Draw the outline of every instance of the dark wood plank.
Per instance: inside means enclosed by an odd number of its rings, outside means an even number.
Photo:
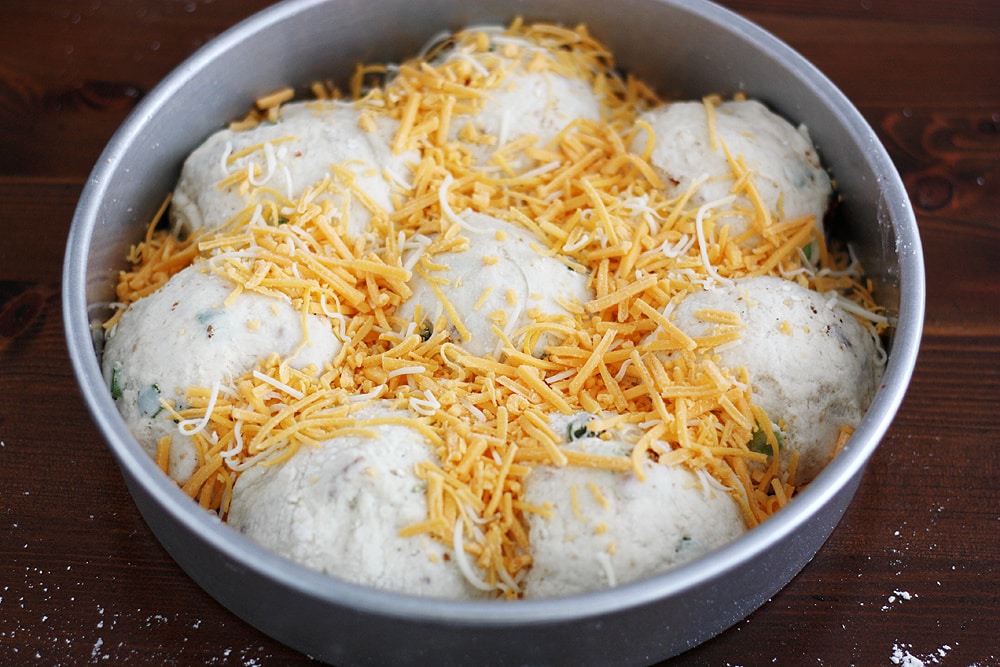
[[[160,0],[137,5],[117,0],[80,8],[87,3],[57,4],[20,1],[0,5],[0,39],[6,55],[0,54],[0,120],[8,131],[0,134],[0,174],[60,175],[88,173],[105,143],[139,98],[188,55],[237,20],[268,4],[264,1],[204,3]],[[897,16],[899,3],[888,3],[896,11],[864,9],[858,4],[842,2],[819,13],[780,6],[765,12],[759,2],[745,8],[745,14],[787,41],[827,74],[859,106],[893,103],[911,110],[920,102],[946,107],[967,105],[968,95],[975,90],[977,100],[998,102],[1000,85],[984,89],[979,84],[981,72],[1000,69],[1000,19],[995,8],[964,7],[977,21],[958,21],[963,14],[940,11],[940,3],[928,3]],[[30,59],[18,59],[15,54],[33,52],[40,35],[51,45]],[[941,48],[924,48],[930,40]]]
[[[0,175],[65,176],[85,177],[105,144],[139,99],[186,57],[223,30],[270,3],[263,0],[225,0],[215,3],[157,0],[135,3],[124,0],[105,0],[101,2],[35,2],[31,0],[14,0],[0,4],[0,122]]]
[[[0,246],[0,281],[15,281],[55,285],[60,281],[62,260],[65,250],[67,237],[76,203],[82,188],[82,181],[41,180],[0,177],[0,200],[6,208],[1,219],[5,240]]]
[[[15,339],[0,343],[0,395],[19,397],[0,406],[0,646],[4,646],[0,664],[82,664],[90,660],[121,664],[126,660],[147,664],[261,664],[290,664],[302,657],[253,630],[226,611],[183,574],[159,544],[134,507],[115,462],[92,423],[74,384],[62,337],[58,292],[49,289],[37,314]]]
[[[861,109],[874,105],[917,110],[923,106],[944,109],[968,106],[970,99],[985,105],[984,111],[994,111],[1000,94],[996,86],[984,90],[984,74],[1000,66],[1000,24],[996,18],[965,22],[936,22],[924,19],[914,11],[907,20],[892,21],[872,18],[862,11],[852,15],[819,20],[796,16],[748,13],[812,62]]]

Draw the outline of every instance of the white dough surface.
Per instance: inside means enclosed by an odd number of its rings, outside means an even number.
[[[644,466],[646,478],[641,481],[633,474],[581,467],[537,466],[525,482],[525,501],[533,506],[551,505],[551,519],[531,512],[528,516],[533,564],[524,580],[525,598],[557,597],[604,589],[673,569],[735,539],[747,529],[738,505],[728,492],[706,474],[697,474],[683,467],[647,462]],[[625,443],[590,437],[574,441],[570,446],[593,454],[624,455],[632,448]]]
[[[160,399],[174,400],[179,409],[185,404],[184,394],[189,387],[210,387],[252,370],[259,359],[278,353],[283,358],[295,355],[290,364],[299,369],[314,365],[320,372],[342,347],[328,319],[310,315],[308,319],[308,340],[304,340],[302,317],[287,301],[244,291],[228,307],[224,303],[235,285],[195,264],[176,274],[161,289],[133,303],[106,336],[102,365],[106,383],[119,387],[117,406],[133,434],[151,455],[155,455],[158,440],[166,434],[172,437],[169,473],[177,482],[185,482],[196,468],[196,447],[189,437],[181,434],[166,410],[161,410]]]
[[[519,346],[518,330],[534,321],[528,314],[536,309],[548,317],[573,317],[559,301],[583,303],[593,298],[586,276],[571,269],[557,258],[537,252],[545,246],[533,233],[508,222],[473,212],[460,213],[470,245],[465,251],[440,253],[431,258],[434,264],[446,266],[446,270],[429,273],[432,279],[444,279],[449,282],[440,286],[472,337],[465,341],[447,317],[442,301],[429,282],[416,274],[410,283],[414,294],[399,308],[398,315],[405,319],[427,321],[433,324],[443,317],[447,320],[453,340],[474,355],[495,354],[503,340],[493,331],[494,321],[490,313],[502,312],[506,324],[499,327]],[[547,336],[531,348],[537,354],[548,340]],[[508,290],[514,295],[513,304],[508,295]]]
[[[452,52],[447,57],[451,59],[464,58],[478,60],[484,63],[502,63],[505,73],[486,93],[481,110],[474,114],[454,117],[451,126],[451,138],[456,139],[464,125],[470,124],[480,133],[494,138],[496,143],[480,145],[474,151],[480,163],[487,163],[495,151],[510,142],[528,135],[536,137],[535,145],[545,147],[555,140],[558,134],[577,119],[601,120],[604,102],[587,80],[563,74],[548,68],[528,67],[528,63],[539,53],[546,54],[544,50],[526,40],[502,36],[493,36],[496,50],[489,53],[474,53]],[[520,157],[506,156],[507,163],[519,171],[531,165]],[[504,45],[516,46],[518,51],[515,57],[504,57]]]
[[[408,426],[394,424],[364,425],[374,436],[344,435],[327,440],[318,447],[300,447],[287,461],[275,466],[253,466],[241,475],[235,486],[227,523],[261,545],[304,566],[360,584],[420,596],[462,599],[483,595],[466,581],[452,559],[449,548],[426,536],[400,537],[400,530],[427,519],[426,487],[413,471],[419,462],[437,460],[432,448],[420,432]],[[407,414],[377,404],[357,413],[359,419]]]
[[[333,191],[325,193],[315,200],[331,199],[342,232],[354,237],[367,231],[373,212],[350,190],[344,178],[330,167],[338,164],[348,170],[357,187],[382,211],[392,212],[391,180],[410,181],[408,162],[414,160],[415,153],[392,154],[391,142],[398,124],[388,119],[379,119],[377,130],[369,132],[359,126],[360,113],[352,103],[309,101],[288,103],[282,106],[277,122],[264,122],[248,130],[223,129],[212,135],[187,158],[173,193],[170,215],[175,228],[182,233],[218,228],[244,209],[264,201],[297,200],[304,191],[329,177],[333,179]],[[241,189],[237,183],[221,188],[217,185],[231,173],[248,168],[252,163],[260,170],[254,181],[260,186]],[[244,155],[229,159],[255,147]]]
[[[722,144],[712,147],[707,110],[702,102],[676,102],[644,113],[639,118],[652,128],[655,138],[649,161],[666,185],[668,194],[678,196],[687,191],[696,179],[708,177],[692,197],[692,204],[712,203],[728,196],[735,181],[723,145],[733,157],[744,159],[764,203],[775,221],[813,215],[820,230],[832,196],[832,186],[804,125],[797,128],[756,100],[723,102],[714,109],[716,134]],[[641,154],[650,139],[648,132],[640,131],[633,143],[632,150]],[[752,211],[751,203],[743,196],[736,202],[742,210]],[[740,232],[746,228],[746,221],[730,220]]]
[[[807,483],[817,475],[833,456],[841,426],[856,427],[873,397],[882,373],[875,341],[866,328],[852,315],[829,303],[828,298],[793,282],[775,277],[759,277],[735,281],[731,284],[692,293],[681,302],[673,315],[674,323],[693,338],[710,334],[716,326],[698,317],[698,310],[713,309],[738,314],[745,326],[739,341],[719,352],[719,364],[730,369],[745,367],[749,375],[753,400],[781,430],[782,438],[780,458],[783,468],[788,469],[794,451],[799,453],[795,483]]]

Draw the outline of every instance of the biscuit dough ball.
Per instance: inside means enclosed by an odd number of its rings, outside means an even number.
[[[342,233],[352,237],[367,232],[374,213],[353,188],[357,189],[381,211],[392,212],[391,180],[409,181],[409,162],[416,162],[415,153],[393,154],[390,144],[399,122],[380,118],[373,132],[360,127],[360,112],[352,103],[321,101],[287,103],[281,106],[277,122],[264,122],[248,130],[224,129],[213,134],[186,159],[172,197],[171,220],[178,232],[186,234],[201,228],[207,231],[220,227],[237,214],[261,202],[276,202],[280,209],[283,198],[294,202],[308,189],[330,179],[330,184],[312,200],[318,203],[328,200],[333,204],[331,216]],[[254,174],[250,181],[229,178],[242,170]]]
[[[695,180],[705,178],[692,197],[691,203],[698,205],[717,201],[729,195],[735,180],[725,149],[736,159],[743,159],[753,174],[752,179],[773,220],[782,220],[812,215],[820,231],[832,197],[832,185],[804,126],[795,127],[756,100],[723,102],[714,108],[714,126],[719,145],[712,145],[706,106],[701,102],[677,102],[642,114],[639,118],[652,128],[655,139],[649,161],[666,185],[668,195],[678,196],[687,191]],[[730,235],[747,230],[747,218],[727,217],[721,223],[735,225]],[[632,146],[633,151],[642,153],[650,139],[648,132],[640,131]],[[754,207],[746,197],[740,196],[733,205],[750,214]]]
[[[537,466],[525,482],[525,501],[532,506],[551,506],[551,517],[530,513],[528,517],[533,563],[523,582],[525,598],[557,597],[603,589],[654,575],[684,564],[738,537],[747,529],[738,504],[726,490],[706,473],[696,473],[684,467],[648,462],[643,465],[646,477],[642,482],[632,473],[571,466]],[[627,455],[632,445],[590,437],[571,442],[572,447],[598,455]]]
[[[228,307],[225,303],[235,285],[197,264],[180,271],[155,292],[134,302],[122,315],[117,324],[107,332],[102,364],[103,373],[119,410],[133,434],[151,456],[155,456],[158,441],[165,435],[171,435],[169,475],[181,484],[189,479],[197,463],[197,450],[191,439],[180,432],[160,400],[173,400],[178,410],[185,406],[185,391],[191,387],[211,387],[252,370],[259,360],[274,354],[291,359],[291,365],[301,369],[313,366],[320,372],[342,347],[328,319],[310,315],[307,320],[307,332],[302,329],[302,314],[285,301],[246,291],[240,293]]]
[[[242,474],[235,484],[227,523],[255,542],[306,567],[356,583],[407,594],[454,599],[480,597],[484,594],[468,583],[454,562],[449,548],[425,535],[401,537],[400,530],[427,519],[426,485],[414,471],[419,462],[437,460],[431,445],[418,430],[401,424],[364,424],[366,418],[405,416],[409,414],[377,404],[355,414],[360,426],[372,436],[350,434],[331,438],[317,447],[301,446],[286,462],[273,466],[255,465]]]
[[[781,433],[780,458],[782,469],[787,470],[795,451],[798,455],[795,482],[800,484],[810,482],[834,455],[840,428],[857,426],[873,397],[882,373],[877,348],[872,334],[852,315],[833,304],[828,297],[779,277],[756,277],[689,294],[679,305],[673,315],[674,323],[693,338],[710,334],[716,326],[699,316],[699,311],[714,310],[737,313],[744,325],[740,339],[719,352],[719,365],[732,369],[747,368],[754,403],[764,410]]]
[[[529,135],[536,137],[535,146],[546,147],[569,125],[578,119],[600,121],[604,113],[604,101],[580,71],[568,71],[559,65],[552,53],[526,39],[494,33],[490,38],[492,50],[485,52],[460,47],[445,53],[441,61],[466,60],[474,67],[500,73],[486,90],[480,109],[474,113],[456,116],[451,122],[450,138],[486,137],[473,150],[477,163],[487,164],[495,152],[508,143]],[[522,155],[504,155],[504,162],[520,172],[533,163]]]
[[[476,357],[497,353],[503,341],[494,331],[495,326],[521,348],[526,337],[519,332],[537,321],[574,317],[563,305],[575,302],[581,304],[594,298],[585,277],[554,256],[539,253],[544,244],[532,232],[495,218],[472,212],[460,214],[470,244],[464,251],[437,253],[430,261],[444,269],[429,272],[430,281],[416,274],[411,282],[413,294],[398,310],[399,317],[431,326],[443,321],[447,322],[454,341]],[[532,334],[526,345],[531,353],[540,353],[552,336]],[[460,330],[451,319],[437,290],[441,291],[452,305],[464,328]]]

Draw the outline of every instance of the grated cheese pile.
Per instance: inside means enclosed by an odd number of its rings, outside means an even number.
[[[426,484],[427,518],[403,530],[405,535],[428,535],[458,550],[474,567],[465,574],[479,586],[515,598],[532,559],[526,516],[551,514],[551,507],[529,505],[523,498],[525,480],[535,466],[582,466],[632,472],[641,480],[647,460],[706,472],[731,492],[750,527],[766,520],[797,492],[795,477],[749,446],[759,431],[775,453],[780,445],[768,417],[753,405],[746,369],[720,367],[717,352],[740,338],[743,324],[730,313],[704,310],[698,317],[713,324],[712,334],[694,339],[673,325],[669,314],[688,293],[738,278],[777,274],[849,304],[876,332],[886,326],[853,258],[828,248],[813,216],[774,220],[763,205],[742,155],[728,156],[735,183],[730,197],[695,205],[690,202],[698,184],[671,198],[648,159],[657,137],[636,116],[663,103],[642,82],[617,74],[612,57],[585,29],[515,22],[507,28],[458,32],[430,54],[395,66],[360,66],[351,86],[363,128],[373,131],[380,117],[399,121],[392,149],[418,155],[407,178],[391,178],[393,210],[386,210],[355,192],[373,216],[367,232],[349,238],[331,199],[319,196],[331,183],[317,182],[294,201],[272,192],[268,203],[249,206],[218,230],[183,240],[153,228],[128,258],[134,266],[120,276],[117,295],[124,306],[150,293],[181,268],[196,262],[233,283],[232,296],[251,291],[287,300],[303,315],[328,316],[344,346],[323,368],[295,369],[278,356],[262,359],[252,371],[212,387],[190,387],[183,410],[167,400],[165,406],[198,446],[199,466],[182,488],[205,507],[226,516],[236,477],[251,465],[275,465],[338,434],[364,432],[366,424],[350,415],[371,400],[388,401],[413,416],[391,418],[417,429],[433,444],[440,464],[425,462],[415,471]],[[537,251],[586,276],[592,300],[562,304],[569,318],[528,311],[529,324],[511,332],[494,327],[502,342],[498,355],[472,356],[462,347],[463,314],[450,305],[448,283],[435,282],[443,313],[437,321],[397,317],[416,277],[435,280],[439,255],[469,248],[469,213],[488,215],[523,228],[537,239]],[[603,118],[575,120],[547,142],[505,129],[497,135],[484,134],[470,121],[512,77],[527,72],[582,81],[600,102]],[[628,456],[595,455],[562,447],[575,434],[553,430],[553,414],[574,417],[589,434],[634,434]],[[251,128],[291,95],[280,90],[238,125]],[[719,220],[737,214],[748,220],[747,231],[735,236]],[[230,176],[252,193],[254,167]],[[733,207],[737,195],[756,204],[750,213]],[[530,297],[499,285],[512,304]],[[721,100],[710,96],[702,101],[709,117]],[[165,437],[156,458],[166,462],[170,443]],[[644,151],[629,150],[638,136],[646,136]],[[541,355],[531,353],[540,339],[548,343]],[[318,84],[313,93],[329,97],[329,87]]]

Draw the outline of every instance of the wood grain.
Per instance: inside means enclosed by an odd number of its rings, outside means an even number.
[[[902,176],[918,217],[927,267],[926,332],[910,391],[863,479],[858,495],[828,543],[793,582],[747,619],[718,637],[671,661],[670,665],[892,665],[912,656],[934,666],[1000,666],[1000,433],[995,408],[1000,391],[1000,117],[1000,5],[990,0],[832,0],[820,4],[786,0],[729,0],[725,5],[766,27],[814,62],[855,103],[882,139]],[[0,664],[292,665],[312,662],[248,626],[202,592],[165,553],[133,506],[120,474],[80,398],[65,349],[60,300],[61,263],[76,200],[104,145],[138,100],[185,57],[221,31],[268,3],[263,0],[123,0],[43,2],[8,0],[0,4],[0,362]]]

